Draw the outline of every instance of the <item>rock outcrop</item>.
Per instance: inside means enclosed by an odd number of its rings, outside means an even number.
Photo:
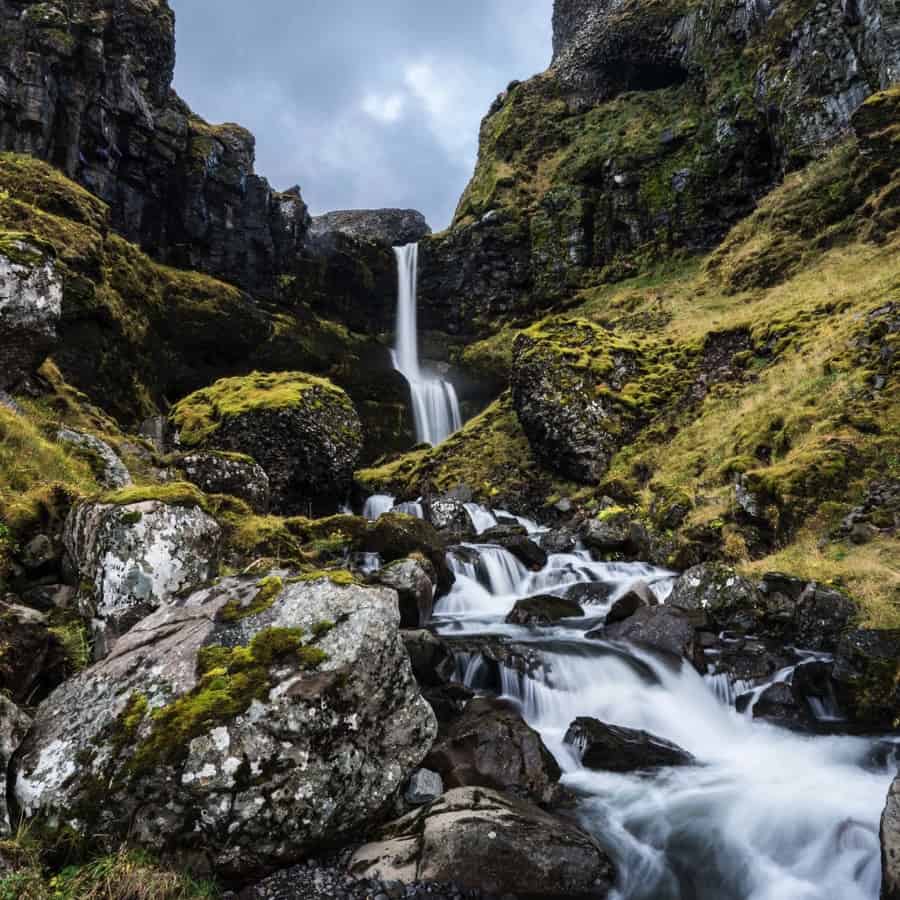
[[[0,693],[0,772],[7,773],[11,759],[23,741],[31,725],[31,719],[14,705],[6,696]],[[1,792],[0,797],[0,839],[11,833],[12,827],[7,806],[6,792]]]
[[[375,209],[371,210],[342,210],[329,212],[311,219],[310,235],[315,238],[337,232],[357,239],[390,247],[399,246],[418,242],[431,232],[423,214],[415,210],[387,209]]]
[[[16,807],[28,820],[38,816],[51,829],[70,825],[115,841],[126,836],[152,850],[240,877],[296,861],[322,843],[339,839],[372,820],[388,805],[430,748],[437,728],[432,713],[418,693],[399,633],[395,594],[389,590],[336,585],[327,579],[280,584],[280,590],[261,589],[256,579],[227,579],[147,618],[120,639],[112,655],[64,684],[39,709],[31,732],[17,756],[13,790]]]

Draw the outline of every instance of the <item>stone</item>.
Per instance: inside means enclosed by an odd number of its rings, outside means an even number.
[[[479,536],[479,543],[494,544],[502,547],[511,553],[527,567],[533,570],[540,570],[546,565],[548,558],[547,550],[528,537],[526,529],[520,525],[509,525],[503,524],[492,527]]]
[[[890,788],[881,821],[880,832],[882,855],[882,875],[881,900],[900,900],[900,775],[893,782]]]
[[[575,618],[584,616],[584,610],[575,602],[567,598],[562,598],[551,595],[538,595],[538,596],[517,600],[513,608],[506,618],[506,623],[511,624],[534,626],[547,626],[555,623],[565,618]]]
[[[372,210],[342,210],[329,212],[311,219],[310,235],[318,236],[334,232],[339,232],[361,240],[382,244],[388,247],[399,246],[417,242],[432,232],[424,216],[416,210],[386,209]]]
[[[0,391],[15,387],[32,375],[58,343],[62,310],[62,281],[57,273],[54,263],[47,258],[42,250],[25,240],[14,239],[0,244]]]
[[[460,717],[450,723],[426,758],[425,765],[440,774],[447,788],[478,786],[504,791],[540,804],[552,804],[559,796],[560,768],[538,733],[525,722],[517,709],[506,701],[494,698],[481,697],[471,700]]]
[[[380,516],[372,525],[364,540],[364,545],[361,549],[379,554],[386,563],[418,553],[427,558],[436,571],[438,590],[443,591],[449,589],[453,582],[453,576],[446,563],[444,544],[439,534],[430,523],[416,517],[401,513],[390,512]]]
[[[14,754],[22,743],[31,725],[31,718],[17,708],[13,702],[0,692],[0,772],[4,773],[8,771],[10,762]],[[0,795],[0,838],[8,836],[12,833],[14,829],[9,816],[6,793],[4,790]]]
[[[655,595],[648,585],[642,581],[637,581],[629,587],[626,593],[615,601],[606,616],[606,624],[609,625],[626,620],[640,609],[659,605]]]
[[[200,452],[186,455],[180,462],[186,478],[208,494],[225,494],[237,497],[247,502],[256,513],[264,514],[268,512],[271,499],[271,491],[269,478],[264,469],[251,458],[235,454],[211,452]]]
[[[130,485],[132,481],[129,471],[116,452],[104,441],[92,435],[65,428],[57,432],[57,441],[93,457],[95,473],[100,484],[110,490],[116,490]]]
[[[832,675],[838,702],[848,717],[857,727],[867,731],[889,731],[895,729],[900,718],[900,630],[857,629],[848,632],[841,639],[836,650]]]
[[[453,653],[442,638],[425,629],[403,631],[403,639],[417,682],[423,687],[437,687],[447,684],[454,674],[455,664]]]
[[[38,702],[63,681],[68,673],[65,652],[57,635],[50,631],[48,616],[34,609],[12,602],[0,601],[0,694],[6,694],[17,704],[28,705]],[[10,596],[8,600],[16,599]]]
[[[572,722],[563,741],[574,748],[586,768],[622,773],[653,770],[664,767],[688,765],[695,763],[694,757],[673,743],[643,731],[610,725],[588,717],[581,717]]]
[[[588,634],[587,638],[598,637],[636,643],[690,660],[694,659],[696,651],[694,626],[685,612],[666,606],[639,608],[634,614],[625,620]]]
[[[21,553],[21,560],[26,569],[32,572],[39,570],[59,560],[59,553],[50,537],[44,534],[39,534],[33,538],[26,544]]]
[[[218,873],[247,881],[256,873],[292,864],[320,846],[345,840],[390,805],[432,745],[437,730],[434,716],[417,689],[400,636],[395,596],[389,589],[335,584],[327,578],[283,584],[279,593],[267,592],[261,601],[258,578],[227,578],[145,618],[119,640],[113,654],[63,684],[41,706],[17,760],[10,784],[27,821],[38,817],[51,831],[73,825],[91,834],[105,834],[113,847],[124,838],[161,856],[204,856]],[[98,778],[103,780],[102,803],[96,803]]]
[[[443,782],[439,774],[428,769],[422,768],[413,771],[404,794],[405,801],[413,806],[421,806],[429,804],[438,799],[444,792]]]
[[[471,519],[462,501],[446,496],[429,499],[425,508],[427,519],[439,533],[457,541],[462,541],[474,538],[476,533]]]
[[[382,828],[375,843],[363,845],[353,855],[349,868],[355,876],[408,882],[419,880],[457,883],[462,889],[476,889],[496,895],[506,893],[528,896],[604,898],[609,895],[614,877],[613,865],[594,839],[573,825],[553,817],[532,804],[482,788],[467,787],[448,791],[439,800]]]
[[[66,520],[63,538],[65,546],[78,571],[82,599],[90,605],[92,613],[102,624],[102,629],[113,640],[159,606],[173,602],[179,594],[194,590],[217,575],[222,532],[217,522],[198,507],[170,505],[159,501],[149,500],[125,505],[89,502],[76,505]]]
[[[583,582],[572,586],[566,591],[565,598],[578,604],[583,607],[587,606],[604,605],[616,591],[616,586],[603,582]]]
[[[372,576],[372,580],[376,583],[396,590],[398,597],[402,628],[413,629],[424,627],[431,620],[435,588],[432,578],[434,571],[430,563],[423,559],[406,558],[392,562],[382,568]]]

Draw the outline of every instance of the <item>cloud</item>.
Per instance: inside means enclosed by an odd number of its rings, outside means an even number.
[[[402,119],[407,99],[403,95],[396,93],[386,94],[368,93],[364,98],[361,105],[363,112],[382,124],[394,124]]]

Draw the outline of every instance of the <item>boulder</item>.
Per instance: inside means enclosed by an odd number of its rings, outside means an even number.
[[[428,769],[420,768],[413,772],[404,794],[405,801],[413,806],[421,806],[429,804],[439,798],[444,792],[443,782],[439,774]]]
[[[219,525],[199,507],[172,505],[154,500],[121,505],[87,502],[74,507],[66,520],[63,537],[66,548],[77,568],[82,598],[89,603],[99,624],[98,656],[104,655],[104,645],[161,605],[172,602],[177,595],[194,590],[217,575],[221,533]]]
[[[604,605],[616,591],[616,585],[603,582],[585,582],[576,584],[569,588],[565,595],[566,599],[584,606]]]
[[[638,581],[629,587],[626,593],[615,601],[606,616],[606,624],[609,625],[626,620],[640,609],[659,605],[655,595],[648,585],[642,581]]]
[[[0,693],[0,772],[5,774],[8,770],[10,761],[24,739],[31,725],[31,719],[14,705],[7,697]],[[6,837],[12,833],[14,824],[10,821],[5,790],[0,792],[0,838]],[[2,872],[0,872],[0,881],[2,881]]]
[[[576,548],[577,542],[576,535],[568,529],[564,528],[559,528],[546,533],[540,536],[540,546],[549,554],[561,554],[570,553]]]
[[[186,479],[208,494],[225,494],[237,497],[248,503],[255,512],[263,514],[268,512],[271,499],[271,491],[269,478],[264,469],[250,457],[238,454],[207,451],[189,454],[180,461],[180,466],[184,472]]]
[[[470,786],[487,787],[513,794],[543,804],[552,803],[559,795],[560,768],[544,744],[539,734],[526,723],[516,708],[505,700],[482,697],[471,700],[461,717],[452,722],[426,759],[425,765],[440,774],[447,788]]]
[[[93,435],[64,428],[57,433],[58,442],[65,444],[86,455],[90,458],[99,483],[106,488],[113,490],[125,487],[133,483],[129,471],[116,452],[104,441]]]
[[[120,639],[112,655],[64,684],[42,704],[16,762],[11,784],[19,809],[52,831],[73,827],[84,834],[103,835],[115,846],[125,837],[161,855],[206,861],[224,876],[242,878],[298,860],[323,843],[339,841],[366,824],[388,806],[431,747],[437,730],[434,716],[418,692],[399,633],[395,594],[387,589],[335,584],[326,578],[287,583],[261,597],[257,579],[228,578],[144,619]]]
[[[359,549],[378,553],[386,563],[418,553],[426,557],[436,569],[439,590],[447,590],[452,584],[454,579],[447,566],[443,541],[440,536],[431,524],[419,518],[401,513],[390,512],[380,516],[371,526]]]
[[[900,776],[897,776],[890,787],[885,808],[882,815],[880,831],[882,855],[882,875],[881,900],[900,900]]]
[[[392,562],[382,568],[372,576],[373,582],[395,590],[398,596],[402,628],[413,629],[427,625],[431,618],[435,588],[429,570],[433,573],[433,567],[424,559],[407,558]]]
[[[608,510],[599,517],[585,521],[579,532],[581,540],[591,549],[603,554],[638,552],[640,545],[640,534],[628,513]]]
[[[454,674],[455,664],[453,654],[443,639],[425,629],[403,631],[403,640],[412,665],[414,675],[421,687],[437,687],[448,683]]]
[[[56,271],[54,263],[47,258],[42,250],[27,241],[2,233],[0,237],[0,390],[6,390],[14,387],[34,373],[57,344],[62,310],[62,281]]]
[[[566,618],[583,617],[584,611],[578,604],[572,600],[551,595],[539,595],[532,597],[518,600],[506,618],[506,622],[510,624],[533,626],[547,626]]]
[[[471,539],[475,537],[476,533],[472,520],[467,511],[463,502],[451,497],[444,496],[431,499],[425,505],[426,518],[441,535],[457,542]]]
[[[546,565],[548,558],[546,550],[528,537],[526,529],[520,525],[498,525],[486,531],[479,536],[479,543],[494,544],[501,546],[515,556],[528,568],[534,570],[540,570]]]
[[[565,743],[572,746],[581,759],[582,764],[588,768],[614,772],[629,772],[655,769],[672,766],[689,765],[695,762],[694,757],[673,743],[643,731],[606,724],[592,718],[580,717],[571,724],[564,738]]]
[[[839,704],[855,725],[864,730],[887,731],[895,729],[900,721],[900,630],[858,629],[845,634],[837,647],[832,675]]]
[[[462,887],[498,895],[507,893],[533,897],[599,898],[608,897],[614,878],[613,864],[594,839],[573,825],[553,817],[532,804],[485,789],[469,787],[448,791],[439,800],[382,828],[377,841],[357,849],[349,865],[353,875],[405,882],[423,880],[455,883]]]
[[[753,631],[761,601],[760,593],[753,582],[737,574],[733,568],[717,563],[704,563],[687,570],[676,580],[671,593],[666,602],[668,606],[692,612],[705,612],[719,628],[747,625],[747,630]]]
[[[696,649],[694,627],[687,615],[682,611],[665,606],[642,608],[625,620],[587,634],[587,638],[598,637],[635,643],[691,660],[695,658]]]
[[[245,376],[223,379],[183,399],[174,408],[170,417],[185,448],[226,450],[251,456],[264,470],[270,481],[273,510],[284,513],[332,512],[346,499],[362,446],[362,428],[358,414],[346,393],[327,380],[299,372],[255,373]]]
[[[66,654],[57,634],[50,630],[48,617],[41,612],[12,602],[0,602],[0,695],[6,694],[17,704],[29,704],[38,702],[63,681],[67,673]]]

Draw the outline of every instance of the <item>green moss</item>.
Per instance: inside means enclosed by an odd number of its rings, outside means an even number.
[[[339,586],[349,586],[363,583],[349,571],[345,569],[320,569],[303,573],[290,579],[289,582],[293,583],[314,581],[326,579]]]
[[[70,673],[80,672],[90,664],[92,657],[92,650],[88,630],[83,620],[68,616],[66,620],[49,628],[49,632],[58,640],[63,650]]]
[[[281,578],[273,574],[264,578],[257,583],[258,591],[248,605],[242,605],[238,600],[231,600],[221,609],[218,615],[220,621],[232,623],[256,615],[270,608],[282,592],[284,584]]]
[[[102,502],[120,506],[124,506],[147,501],[155,501],[174,506],[197,507],[205,509],[209,507],[208,497],[193,484],[188,482],[172,482],[170,483],[133,485],[104,494],[101,498]]]

